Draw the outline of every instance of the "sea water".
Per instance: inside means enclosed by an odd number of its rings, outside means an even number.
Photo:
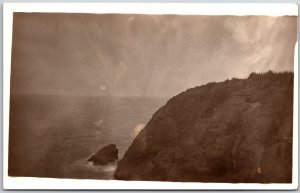
[[[10,107],[9,146],[9,175],[14,176],[67,178],[94,179],[112,179],[114,171],[116,167],[116,163],[112,163],[105,166],[94,166],[91,162],[87,162],[88,158],[102,147],[112,143],[116,145],[119,151],[119,157],[121,159],[135,137],[137,128],[141,128],[149,121],[156,110],[166,103],[167,99],[163,98],[135,97],[98,97],[76,96],[55,96],[33,95],[17,95],[11,96]]]

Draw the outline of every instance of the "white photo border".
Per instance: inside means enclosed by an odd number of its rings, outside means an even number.
[[[9,128],[9,111],[10,89],[11,58],[12,36],[13,12],[36,12],[59,13],[100,13],[143,14],[168,14],[191,15],[239,15],[237,16],[249,15],[284,16],[282,15],[298,16],[298,5],[294,3],[211,3],[4,3],[3,8],[3,188],[19,190],[22,189],[44,189],[101,190],[198,190],[290,190],[298,188],[298,43],[296,43],[295,49],[294,72],[294,92],[293,143],[293,166],[292,183],[286,184],[281,184],[273,183],[269,184],[247,183],[219,183],[159,182],[137,181],[103,180],[91,180],[87,179],[83,180],[47,178],[21,177],[12,177],[8,176],[8,150]]]

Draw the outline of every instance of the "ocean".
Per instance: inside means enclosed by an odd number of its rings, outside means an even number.
[[[113,179],[113,174],[116,167],[116,162],[105,166],[94,166],[91,162],[87,162],[87,159],[101,148],[109,144],[116,144],[119,151],[119,160],[124,154],[132,142],[138,130],[144,126],[151,118],[154,112],[166,103],[167,99],[163,98],[131,97],[108,97],[64,96],[24,95],[12,95],[10,101],[9,146],[9,176],[37,177],[67,178],[82,179]]]

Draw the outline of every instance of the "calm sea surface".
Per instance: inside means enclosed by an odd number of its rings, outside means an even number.
[[[112,177],[116,164],[112,164],[107,166],[94,166],[86,160],[94,153],[104,146],[112,143],[116,144],[119,151],[119,158],[121,158],[130,145],[134,138],[134,128],[140,127],[151,119],[153,113],[167,101],[167,99],[138,97],[92,97],[48,96],[39,96],[35,95],[25,96],[11,96],[9,146],[9,174],[13,176],[49,177],[64,178],[112,179]]]

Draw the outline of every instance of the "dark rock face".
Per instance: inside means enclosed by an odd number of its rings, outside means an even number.
[[[293,73],[275,73],[270,72],[263,74],[251,74],[248,79],[233,79],[218,83],[210,83],[206,85],[190,89],[169,100],[166,105],[158,110],[146,126],[137,136],[119,163],[114,175],[115,179],[128,180],[175,181],[256,183],[290,183],[292,178],[293,102]]]
[[[112,162],[116,161],[118,158],[118,149],[117,149],[115,144],[111,144],[109,145],[108,145],[99,150],[99,151],[88,159],[88,161],[92,161],[94,165],[105,165]]]

